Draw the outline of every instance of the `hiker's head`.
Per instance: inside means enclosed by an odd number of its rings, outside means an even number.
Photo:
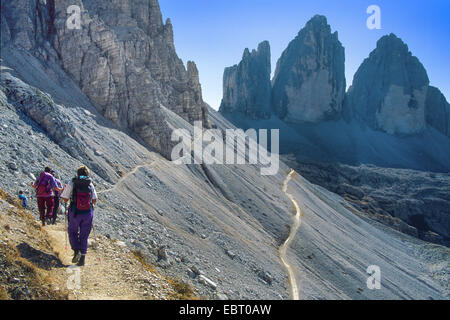
[[[19,191],[19,195],[23,195],[23,191]]]
[[[49,167],[45,167],[44,171],[47,173],[51,173],[52,169]]]
[[[90,173],[90,170],[85,166],[81,166],[83,167],[78,168],[77,172],[77,176],[79,177],[84,176],[88,177]]]

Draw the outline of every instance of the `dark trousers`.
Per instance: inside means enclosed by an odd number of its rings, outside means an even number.
[[[51,218],[53,213],[54,203],[54,197],[38,197],[37,199],[40,216],[41,221],[43,221],[47,218]]]
[[[53,210],[52,221],[54,222],[56,221],[59,209],[60,202],[60,198],[58,197],[54,197],[54,206]]]

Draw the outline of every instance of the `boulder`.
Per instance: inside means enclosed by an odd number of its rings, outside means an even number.
[[[271,285],[273,281],[273,278],[271,274],[265,271],[261,270],[262,271],[258,272],[258,277],[268,284]]]
[[[199,278],[199,282],[210,287],[214,290],[218,289],[217,288],[217,284],[205,276],[204,275],[200,275]]]

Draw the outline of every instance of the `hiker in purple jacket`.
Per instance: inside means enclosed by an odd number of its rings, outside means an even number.
[[[57,190],[54,190],[54,206],[53,210],[52,219],[51,223],[54,225],[56,224],[56,221],[59,209],[60,203],[60,196],[62,189],[63,191],[63,186],[60,180],[58,178],[57,180],[57,175],[55,171],[53,169],[51,172],[52,175],[55,179],[56,184],[58,188]]]
[[[61,197],[65,203],[70,199],[69,212],[69,222],[68,231],[71,248],[74,252],[72,262],[77,264],[79,266],[83,266],[85,263],[85,258],[88,247],[88,240],[93,224],[93,216],[94,206],[97,200],[97,195],[93,184],[89,177],[90,172],[88,168],[82,165],[77,171],[77,176],[65,187]]]
[[[63,189],[59,189],[54,178],[51,174],[51,170],[48,166],[45,169],[37,179],[34,183],[30,183],[32,188],[36,189],[37,201],[39,211],[40,215],[40,220],[42,221],[42,225],[45,226],[46,220],[48,221],[51,217],[53,213],[54,203],[54,191]]]

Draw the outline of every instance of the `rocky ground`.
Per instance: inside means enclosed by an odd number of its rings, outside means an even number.
[[[291,262],[298,275],[301,299],[338,299],[369,300],[388,299],[392,300],[439,299],[448,299],[450,295],[450,250],[442,246],[425,242],[416,238],[394,230],[369,218],[360,215],[350,202],[337,195],[309,182],[299,174],[289,185],[289,191],[302,208],[301,225],[291,245]],[[372,291],[367,285],[368,266],[379,266],[381,289]]]
[[[95,280],[86,282],[93,297],[102,299],[140,297],[168,298],[162,285],[160,294],[152,293],[152,277],[145,267],[138,275],[126,274],[130,251],[135,252],[162,277],[177,280],[192,287],[195,296],[216,299],[288,299],[290,290],[287,273],[279,258],[279,247],[290,231],[292,202],[281,189],[289,168],[282,163],[277,176],[262,177],[257,166],[221,166],[177,165],[146,149],[128,135],[104,124],[93,111],[89,118],[79,116],[83,109],[67,108],[65,113],[77,129],[84,121],[90,124],[74,136],[79,146],[85,146],[91,156],[82,160],[95,163],[104,170],[93,170],[94,182],[99,192],[99,202],[95,212],[95,233],[98,249],[91,248],[88,260],[93,274],[99,273],[107,282],[124,281],[126,295],[117,295],[117,287],[95,286]],[[400,244],[400,237],[362,220],[341,204],[352,205],[341,198],[331,203],[321,196],[320,191],[301,178],[301,184],[291,182],[288,188],[306,214],[301,225],[286,254],[286,260],[291,263],[299,286],[301,299],[324,299],[443,298],[449,294],[440,283],[446,283],[447,256],[441,247],[426,248],[409,238]],[[82,161],[75,158],[50,138],[48,133],[19,108],[14,100],[2,98],[0,106],[2,116],[0,138],[4,149],[0,157],[2,187],[14,196],[30,182],[29,172],[38,173],[43,166],[49,165],[57,169],[64,181],[68,181]],[[388,283],[396,284],[376,294],[358,291],[365,282],[367,265],[374,262],[371,257],[376,257],[376,263],[384,266]],[[62,246],[63,234],[60,224],[57,228],[47,227],[50,237]],[[219,129],[232,126],[217,113],[213,113],[211,119]],[[112,270],[118,270],[113,279],[107,269],[102,269],[101,261],[112,262]],[[67,253],[59,247],[58,263],[67,263]],[[362,241],[359,237],[376,233],[376,241]],[[330,269],[339,264],[340,272],[331,277]],[[63,269],[59,283],[66,283],[68,275]],[[78,292],[68,298],[88,298],[88,295]],[[407,262],[408,268],[389,268],[394,260],[397,267]],[[175,116],[174,121],[191,128]],[[348,259],[350,263],[342,264],[342,259]],[[177,285],[185,293],[185,285]],[[12,228],[24,229],[11,223]],[[423,277],[429,287],[422,285]],[[37,213],[34,207],[34,219],[37,220]],[[406,278],[402,275],[406,272],[411,275]],[[325,234],[332,239],[324,240]],[[4,88],[1,92],[11,92]]]
[[[123,242],[105,237],[97,234],[89,239],[89,253],[84,268],[77,267],[71,263],[72,251],[68,246],[64,226],[64,219],[60,219],[57,225],[41,227],[29,210],[22,210],[16,199],[0,190],[1,195],[0,206],[0,248],[1,276],[0,280],[2,299],[47,299],[98,300],[119,299],[123,300],[196,298],[195,293],[190,286],[176,279],[166,278],[157,273],[153,266],[149,264],[139,251],[132,250]]]
[[[27,193],[36,219],[35,199],[30,198],[30,173],[37,175],[46,166],[54,167],[64,182],[69,181],[82,163],[91,168],[93,181],[100,196],[95,211],[94,246],[90,250],[88,272],[114,284],[111,288],[88,277],[84,284],[89,293],[78,292],[68,298],[171,298],[169,287],[161,284],[159,293],[154,293],[152,269],[164,279],[177,279],[172,287],[188,295],[190,286],[196,297],[212,299],[288,299],[290,290],[287,272],[280,260],[279,249],[291,230],[292,203],[282,188],[290,168],[281,161],[279,172],[273,176],[262,176],[259,165],[178,165],[164,158],[130,130],[118,126],[103,116],[69,76],[55,64],[37,58],[26,50],[3,48],[0,81],[0,187],[15,197],[20,189]],[[322,190],[300,177],[287,187],[305,213],[301,226],[286,251],[285,260],[291,264],[303,299],[397,299],[448,298],[448,259],[447,249],[439,246],[429,248],[425,242],[404,236],[371,224],[353,213],[349,202],[334,194],[324,194]],[[27,244],[46,253],[44,261],[54,261],[57,266],[64,265],[68,258],[65,248],[60,247],[64,240],[61,225],[44,229],[40,235],[23,234],[15,228],[27,231],[20,221],[11,220],[10,230],[4,229],[9,240],[13,234],[36,242]],[[366,268],[373,263],[383,266],[386,288],[378,292],[359,291],[367,279]],[[192,133],[194,128],[188,121],[165,106],[160,106],[168,125]],[[210,120],[217,129],[235,128],[219,114],[212,112]],[[65,268],[57,268],[60,274],[57,287],[61,290],[68,276]],[[138,274],[129,274],[129,264],[140,270]],[[14,280],[9,277],[3,282],[14,288]],[[43,258],[38,254],[33,261],[38,264]],[[111,264],[104,270],[101,261]],[[47,244],[45,248],[37,245],[42,241]],[[339,265],[339,273],[331,270]],[[113,277],[108,270],[117,270]],[[136,257],[143,266],[135,263]]]
[[[144,255],[162,274],[185,281],[194,286],[200,296],[212,298],[254,298],[263,297],[277,299],[288,297],[286,275],[279,272],[278,244],[282,241],[289,219],[283,207],[289,208],[289,201],[282,192],[281,185],[285,175],[282,171],[275,185],[271,179],[262,179],[258,168],[253,166],[208,168],[209,177],[201,166],[177,166],[145,148],[130,134],[116,129],[87,104],[80,107],[73,101],[85,101],[82,94],[72,91],[66,97],[53,88],[51,99],[14,77],[15,70],[7,68],[2,71],[3,88],[1,97],[0,142],[5,147],[1,156],[0,173],[3,188],[14,195],[21,189],[30,197],[30,172],[37,176],[44,166],[50,165],[57,171],[64,182],[69,181],[77,167],[84,163],[92,169],[92,176],[100,197],[96,212],[95,224],[97,233],[123,241],[131,248],[142,251]],[[53,137],[51,128],[52,116],[43,120],[33,106],[48,107],[61,123],[70,123],[75,129],[74,133],[61,140]],[[33,70],[34,77],[44,76],[43,70]],[[189,127],[185,121],[169,113],[180,124]],[[74,143],[81,152],[77,154],[70,151]],[[58,87],[47,83],[48,87]],[[213,186],[220,186],[220,191]]]
[[[357,167],[337,164],[306,164],[295,161],[288,161],[289,157],[284,157],[297,171],[310,181],[340,195],[347,200],[360,212],[365,213],[368,217],[392,227],[400,231],[427,241],[450,246],[450,178],[449,174],[424,172],[404,169],[393,169],[370,166],[361,166]]]

